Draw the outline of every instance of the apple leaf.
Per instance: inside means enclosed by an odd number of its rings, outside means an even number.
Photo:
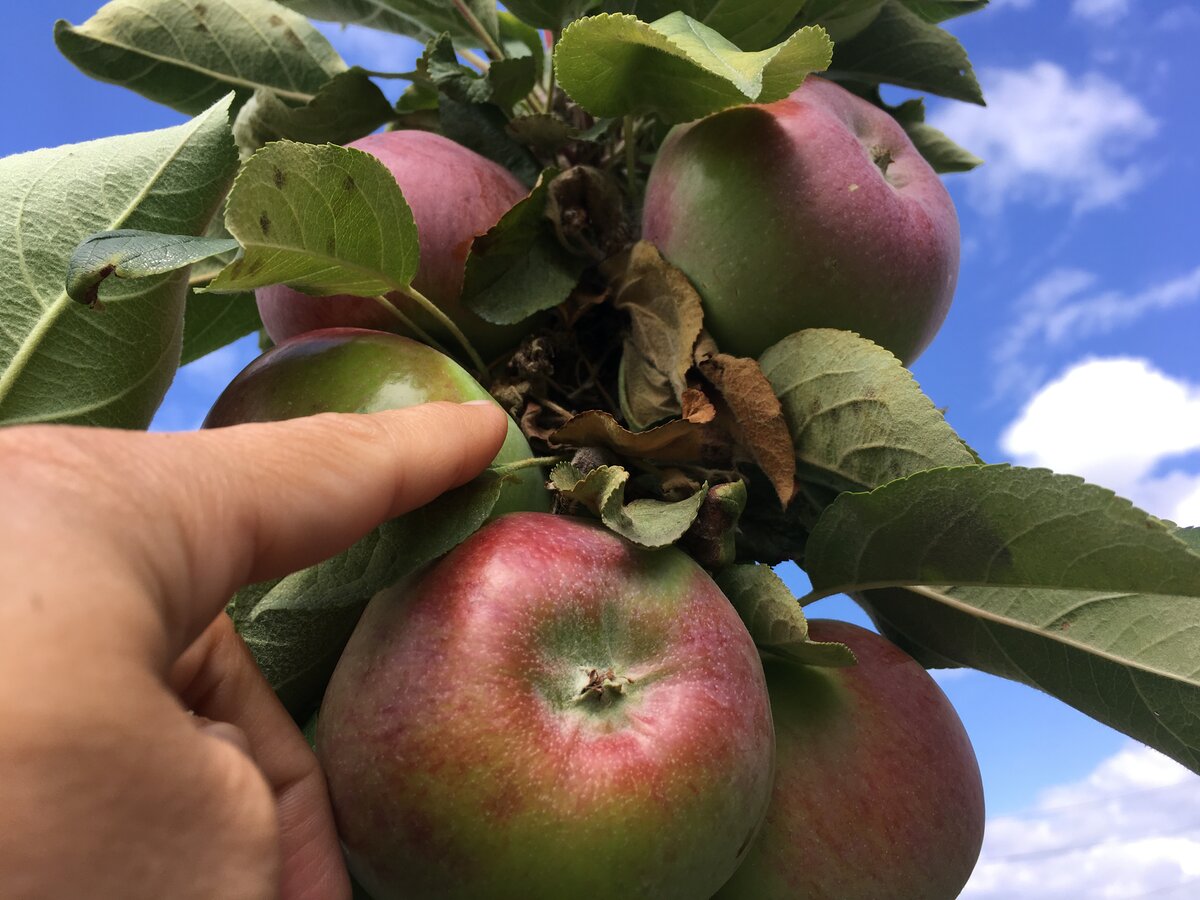
[[[1200,596],[1111,591],[965,587],[912,587],[866,591],[860,599],[881,629],[903,646],[916,648],[918,659],[933,657],[1027,684],[1060,699],[1089,716],[1155,748],[1200,773],[1200,676],[1195,665],[1200,656],[1195,624],[1200,613]]]
[[[681,501],[671,502],[642,498],[625,504],[625,488],[630,476],[624,468],[613,466],[600,466],[584,474],[568,463],[559,463],[551,472],[550,482],[565,498],[579,503],[596,514],[609,529],[637,544],[651,548],[668,546],[679,540],[692,525],[708,491],[708,485],[704,484],[694,495]]]
[[[245,336],[263,328],[254,294],[248,291],[230,294],[197,294],[192,291],[187,298],[184,322],[180,365],[184,365],[203,357]]]
[[[870,489],[915,472],[938,467],[968,465],[979,462],[916,383],[909,371],[888,351],[850,332],[831,329],[809,329],[792,334],[766,350],[760,359],[761,368],[781,402],[795,449],[799,480],[835,492]]]
[[[103,311],[91,310],[67,297],[63,278],[73,252],[83,238],[104,230],[166,230],[199,236],[212,219],[233,177],[238,161],[228,125],[228,97],[199,117],[173,128],[16,155],[0,160],[0,348],[0,421],[4,423],[59,422],[134,428],[147,427],[178,366],[187,275],[185,270],[110,285]]]
[[[805,0],[608,0],[604,4],[604,11],[637,14],[642,20],[651,21],[679,11],[714,30],[743,50],[758,50],[766,47],[779,38],[805,4]]]
[[[624,345],[620,370],[619,394],[622,412],[631,426],[640,431],[663,419],[681,415],[683,394],[687,389],[686,375],[694,363],[693,351],[702,329],[703,315],[700,296],[685,275],[665,261],[655,246],[642,240],[625,253],[605,263],[603,272],[615,286],[614,306],[630,315],[630,333]]]
[[[408,288],[417,270],[419,252],[415,222],[394,178],[381,161],[362,151],[330,145],[278,142],[261,149],[244,165],[229,196],[225,225],[245,250],[210,283],[211,291],[249,289],[283,282],[315,296],[346,294],[371,296]]]
[[[809,0],[804,5],[799,18],[800,24],[813,24],[823,26],[835,42],[835,48],[838,43],[852,39],[868,27],[878,15],[884,4],[884,0]]]
[[[322,34],[303,17],[270,0],[205,0],[193,3],[176,0],[111,0],[79,27],[60,19],[55,25],[54,37],[59,50],[83,72],[96,79],[122,85],[154,101],[191,115],[201,112],[230,91],[235,91],[234,108],[242,105],[259,87],[272,90],[287,100],[303,104],[313,99],[329,79],[347,67]]]
[[[369,134],[394,117],[395,113],[388,100],[362,69],[355,67],[335,76],[323,85],[312,100],[299,106],[288,104],[272,90],[259,88],[240,110],[234,121],[234,135],[243,156],[248,157],[269,142],[283,139],[314,143],[345,144]]]
[[[554,56],[559,83],[575,102],[596,116],[609,117],[654,113],[669,123],[689,121],[744,103],[763,103],[784,98],[797,88],[808,74],[828,67],[833,46],[821,28],[803,28],[774,48],[746,53],[713,29],[678,11],[650,24],[624,14],[605,14],[576,20],[563,33]]]
[[[599,4],[601,0],[506,0],[504,6],[520,20],[535,28],[557,31],[567,24],[583,15],[590,9]]]
[[[464,305],[485,320],[497,324],[514,324],[565,301],[579,280],[588,261],[568,252],[557,239],[553,225],[547,215],[550,184],[558,170],[548,169],[540,176],[532,192],[509,211],[484,235],[475,238],[467,259],[462,297]]]
[[[925,20],[935,24],[985,8],[990,0],[901,0],[907,8]]]
[[[983,96],[965,51],[954,36],[913,12],[899,0],[889,0],[869,26],[853,39],[837,43],[829,70],[832,75],[876,83],[883,82],[929,92],[950,98],[983,105]]]
[[[277,580],[251,586],[238,593],[229,609],[235,624],[265,675],[294,717],[302,721],[318,702],[335,665],[363,609],[373,595],[457,546],[484,523],[498,500],[504,479],[490,472],[420,508],[383,525],[337,557]]]
[[[478,44],[478,39],[466,20],[450,0],[278,0],[281,4],[313,19],[358,25],[425,40],[432,38],[443,32],[449,32],[453,37],[466,39],[465,43]],[[467,0],[467,5],[494,38],[497,34],[495,0]]]
[[[499,107],[491,103],[463,103],[443,93],[439,98],[439,124],[443,135],[508,169],[526,185],[533,186],[542,168],[527,149],[519,144],[508,132],[508,118]]]
[[[770,383],[755,360],[735,357],[727,354],[717,353],[698,361],[698,369],[718,392],[731,415],[733,428],[739,444],[770,480],[782,507],[788,505],[795,491],[796,469],[796,452],[781,405]]]
[[[836,642],[814,642],[808,636],[808,625],[800,604],[780,577],[768,565],[731,565],[713,575],[716,582],[740,616],[759,650],[799,663],[825,667],[847,667],[857,663],[854,654],[846,645]]]
[[[493,103],[507,111],[532,90],[538,75],[534,57],[530,55],[493,61],[485,74],[481,74],[459,62],[454,46],[446,33],[429,42],[417,66],[440,90],[460,103]]]
[[[622,427],[612,415],[602,410],[590,410],[576,415],[550,435],[549,441],[552,446],[603,447],[623,455],[665,463],[717,465],[728,456],[728,442],[715,429],[706,427],[706,423],[677,419],[646,431],[632,432]]]
[[[844,493],[824,511],[809,537],[805,566],[813,584],[812,599],[848,590],[916,584],[1133,592],[1200,597],[1200,553],[1193,552],[1163,521],[1151,517],[1109,491],[1069,475],[1005,465],[977,466],[925,470],[865,493]]]
[[[234,239],[165,234],[131,229],[116,229],[97,233],[84,239],[73,252],[67,266],[65,289],[70,298],[90,307],[98,306],[100,285],[111,276],[122,278],[141,278],[173,272],[205,259],[237,249],[238,243]]]

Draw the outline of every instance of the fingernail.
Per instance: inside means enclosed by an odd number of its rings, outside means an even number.
[[[493,400],[478,399],[480,400],[472,400],[463,402],[459,405],[468,406],[491,406],[495,405]]]

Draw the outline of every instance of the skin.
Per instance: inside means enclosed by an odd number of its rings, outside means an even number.
[[[348,900],[349,889],[317,760],[262,678],[221,609],[237,587],[305,567],[344,549],[380,522],[414,508],[477,474],[495,456],[505,436],[505,417],[492,405],[435,404],[368,416],[326,415],[284,423],[247,425],[194,434],[147,434],[56,426],[14,427],[0,431],[0,566],[6,585],[0,604],[0,771],[0,895],[7,900],[86,897],[101,900]]]
[[[461,327],[468,339],[486,359],[519,343],[526,330],[520,326],[496,326],[469,312],[460,300],[467,256],[474,238],[487,232],[500,218],[529,193],[507,169],[442,136],[423,131],[403,130],[371,135],[346,145],[376,156],[393,173],[411,209],[418,231],[421,261],[413,286]],[[349,326],[399,332],[405,328],[398,318],[373,299],[349,296],[311,297],[280,284],[256,291],[259,310],[266,330],[276,343],[305,332],[337,326]],[[411,319],[454,353],[461,349],[447,331],[407,297],[397,293],[388,298]]]
[[[376,898],[652,899],[708,897],[731,874],[760,824],[772,780],[773,733],[758,654],[735,612],[704,571],[678,550],[643,550],[594,525],[560,516],[527,513],[502,517],[479,531],[420,578],[374,598],[347,647],[322,704],[316,739],[353,873]]]
[[[812,640],[844,642],[856,653],[858,665],[843,669],[816,669],[768,659],[764,664],[777,734],[777,776],[766,821],[745,862],[716,897],[722,900],[951,900],[959,895],[979,856],[985,819],[981,778],[973,750],[955,711],[934,680],[914,660],[880,636],[848,623],[814,620],[809,623]]]
[[[959,231],[954,206],[944,186],[891,116],[829,81],[813,77],[789,98],[769,105],[738,108],[673,130],[664,144],[648,180],[642,234],[693,281],[704,301],[705,325],[725,353],[754,358],[782,338],[804,328],[828,327],[850,330],[879,343],[908,364],[916,359],[937,333],[949,309],[958,275]]]

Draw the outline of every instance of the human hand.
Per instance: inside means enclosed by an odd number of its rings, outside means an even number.
[[[350,892],[323,780],[315,757],[263,678],[222,609],[236,588],[310,565],[343,550],[373,527],[471,479],[493,459],[505,437],[506,419],[494,405],[440,403],[368,416],[331,415],[188,434],[144,434],[51,425],[0,430],[0,843],[0,898],[115,898],[343,900]]]

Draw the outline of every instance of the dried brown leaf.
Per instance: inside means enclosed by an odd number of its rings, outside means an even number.
[[[620,454],[649,460],[696,465],[719,465],[728,459],[730,446],[725,435],[712,426],[678,419],[644,432],[632,432],[622,427],[611,414],[599,410],[591,410],[575,416],[549,437],[552,446],[598,446],[608,448]]]
[[[796,471],[795,450],[780,403],[756,360],[717,353],[699,362],[699,370],[719,394],[733,417],[737,441],[771,482],[782,505],[787,506],[795,491]]]

